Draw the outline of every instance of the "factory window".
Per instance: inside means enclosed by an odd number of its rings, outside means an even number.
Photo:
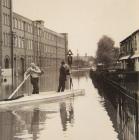
[[[4,7],[6,4],[6,0],[3,0],[2,3]]]
[[[9,8],[10,8],[10,0],[3,0],[3,6]]]
[[[31,33],[31,25],[29,23],[27,27],[28,27],[28,32]]]
[[[24,30],[24,23],[25,22],[21,21],[21,30]]]
[[[21,38],[21,48],[24,48],[24,38]]]
[[[18,37],[16,35],[14,38],[14,47],[17,47],[18,45]]]
[[[3,41],[4,39],[3,43],[4,41],[4,46],[10,46],[10,34],[4,32],[3,35]]]
[[[30,33],[32,33],[33,32],[32,27],[32,25],[30,25]]]
[[[19,36],[18,41],[19,48],[22,48],[22,37],[20,37]]]
[[[47,32],[45,30],[44,34],[44,38],[47,39]]]
[[[33,50],[33,40],[31,40],[31,50]]]
[[[5,69],[8,69],[10,66],[10,60],[8,56],[6,56],[5,59]]]
[[[29,30],[28,29],[28,25],[25,21],[25,31]]]
[[[3,24],[9,26],[10,24],[10,16],[8,14],[4,13],[3,14]]]
[[[4,46],[7,46],[7,33],[4,32],[3,34],[4,40]]]
[[[14,27],[17,28],[18,28],[18,21],[15,17],[14,19]]]
[[[28,44],[28,39],[26,39],[26,49],[28,50],[29,49]]]
[[[42,36],[44,39],[44,31],[42,31]]]
[[[18,27],[21,31],[21,20],[18,20]]]
[[[6,25],[6,15],[7,14],[3,13],[3,24]]]
[[[32,40],[27,40],[27,45],[29,50],[33,50],[32,49],[33,44],[32,46],[33,42]]]

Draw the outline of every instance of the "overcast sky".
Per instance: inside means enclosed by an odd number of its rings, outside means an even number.
[[[84,55],[86,53],[94,56],[97,48],[97,43],[100,38],[104,35],[108,35],[110,37],[115,41],[115,45],[119,47],[119,42],[136,30],[139,29],[139,0],[13,0],[14,11],[18,13],[33,20],[40,19],[45,20],[45,26],[57,32],[65,32],[69,34],[69,48],[73,50],[75,56],[78,48],[80,55]]]

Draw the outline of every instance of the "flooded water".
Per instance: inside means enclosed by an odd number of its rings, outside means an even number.
[[[100,82],[100,83],[95,82],[90,79],[88,72],[74,72],[73,75],[73,88],[84,88],[86,93],[85,96],[80,96],[72,98],[67,100],[63,100],[52,103],[38,103],[30,105],[26,105],[18,107],[4,108],[0,108],[0,140],[57,140],[106,140],[137,140],[138,129],[137,108],[138,105],[136,103],[120,94],[120,93],[111,87],[109,91],[109,86],[107,86]],[[40,90],[43,91],[56,90],[58,83],[58,76],[56,71],[49,71],[41,78],[40,83]],[[2,90],[1,97],[6,97],[6,95],[10,94],[10,84],[6,84],[1,86]],[[29,79],[23,87],[21,91],[30,94],[32,90]],[[21,81],[20,79],[17,79],[17,83]]]
[[[56,90],[57,89],[58,81],[58,72],[56,70],[52,69],[53,70],[49,70],[45,71],[45,74],[40,77],[39,84],[40,90],[41,92],[46,91]],[[2,81],[0,87],[1,91],[0,89],[0,99],[7,99],[12,92],[12,81],[10,77],[5,77],[7,78],[3,77],[1,81]],[[30,79],[28,79],[25,83],[16,94],[16,95],[20,95],[24,93],[30,95],[32,94],[32,86],[30,82]],[[23,77],[15,77],[14,80],[14,89],[23,81]]]

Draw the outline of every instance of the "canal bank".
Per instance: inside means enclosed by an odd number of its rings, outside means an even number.
[[[113,72],[105,71],[90,71],[90,77],[95,80],[98,81],[103,81],[109,84],[113,87],[117,88],[119,91],[127,96],[128,96],[134,100],[138,100],[139,92],[138,94],[139,84],[139,72],[135,72],[129,71],[131,72],[121,71],[111,71]]]

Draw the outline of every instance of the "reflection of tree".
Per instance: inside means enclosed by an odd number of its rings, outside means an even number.
[[[72,124],[74,119],[74,113],[73,108],[71,102],[68,108],[67,110],[66,104],[67,103],[63,102],[61,103],[60,104],[60,113],[61,121],[63,129],[63,131],[66,131],[67,129],[67,124],[68,122]]]

